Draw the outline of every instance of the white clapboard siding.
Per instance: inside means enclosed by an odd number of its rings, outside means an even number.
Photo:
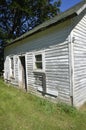
[[[33,88],[37,86],[34,85],[35,80],[34,82],[33,68],[33,54],[31,53],[27,53],[26,55],[27,59],[26,57],[27,61],[26,60],[27,73],[27,80],[28,86],[27,84],[28,88],[29,91],[29,88],[33,87],[31,88],[35,89]]]
[[[8,80],[6,81],[11,82],[11,84],[19,86],[18,85],[18,60],[17,56],[7,56],[5,60],[4,67],[5,71],[4,76],[5,80]],[[14,77],[12,78],[11,64],[11,59],[9,58],[13,57],[14,61],[13,59],[14,63]]]
[[[18,56],[16,54],[14,57],[14,76],[15,80],[14,78],[14,84],[18,86],[19,73],[18,72]]]
[[[65,42],[60,44],[58,44],[58,45],[54,47],[54,46],[49,49],[48,48],[45,52],[46,69],[46,85],[48,90],[50,91],[55,91],[55,95],[56,93],[57,91],[57,97],[62,100],[66,102],[69,102],[70,101],[70,97],[69,92],[70,94],[69,90],[70,91],[69,85],[70,87],[69,82],[69,54],[68,41]],[[65,33],[66,35],[66,31],[65,29]],[[53,93],[54,96],[54,92]],[[61,36],[62,38],[62,35]]]
[[[8,55],[5,59],[4,66],[4,79],[8,81],[10,80],[10,59]]]
[[[82,104],[86,101],[86,15],[83,14],[80,14],[82,15],[78,17],[77,15],[77,18],[75,20],[77,21],[78,19],[79,22],[75,27],[73,30],[74,44],[74,85],[75,83],[74,90],[74,103],[78,106]],[[84,17],[82,16],[84,15]]]

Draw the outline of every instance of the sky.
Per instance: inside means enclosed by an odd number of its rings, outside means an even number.
[[[62,0],[62,3],[60,8],[62,12],[63,12],[68,9],[75,5],[76,4],[82,1],[83,0]]]

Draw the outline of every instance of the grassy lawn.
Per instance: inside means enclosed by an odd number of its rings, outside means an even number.
[[[5,85],[1,79],[0,82],[0,130],[86,130],[86,105],[85,105],[83,110],[76,110],[76,109],[71,107],[64,104],[54,104],[39,98],[30,94],[23,92],[20,90],[16,89],[16,88]]]

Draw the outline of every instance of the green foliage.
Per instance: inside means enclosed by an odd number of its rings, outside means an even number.
[[[39,97],[37,101],[36,99],[37,105],[38,106],[39,104],[40,107],[38,109],[40,112],[41,110],[44,111],[45,114],[51,114],[55,112],[56,111],[55,106],[57,105],[53,104],[45,99],[40,99]]]
[[[71,106],[64,103],[59,103],[58,102],[57,107],[60,111],[65,113],[69,115],[76,116],[74,115],[79,114],[76,112],[78,112],[76,108],[75,107],[71,107]]]
[[[41,23],[53,17],[59,13],[60,11],[59,6],[60,8],[61,2],[61,0],[56,0],[54,3],[54,0],[1,0],[0,3],[0,29],[2,33],[2,35],[1,35],[3,40],[7,40],[11,38],[12,39],[13,37],[13,39],[19,36],[29,30]]]

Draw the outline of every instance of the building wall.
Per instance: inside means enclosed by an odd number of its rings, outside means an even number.
[[[58,99],[59,99],[65,102],[69,103],[70,101],[70,87],[69,70],[69,63],[68,46],[68,42],[65,42],[56,46],[52,46],[54,47],[50,49],[46,49],[45,52],[45,67],[46,83],[46,93],[49,94],[54,94],[52,95],[56,96],[58,95]],[[33,72],[33,53],[27,53],[27,73],[28,71],[27,75],[28,79],[27,78],[28,82],[28,90],[33,91],[33,92],[37,90],[38,90],[39,85],[35,84],[35,79],[34,75],[35,76]],[[55,100],[57,100],[56,98]],[[40,73],[39,74],[40,76]]]
[[[45,69],[43,73],[39,73],[38,75],[43,76],[43,74],[45,79],[43,79],[46,83],[46,94],[44,94],[48,97],[53,97],[49,95],[49,94],[53,95],[54,101],[55,99],[57,102],[58,99],[63,100],[62,101],[70,104],[71,103],[70,98],[70,78],[69,59],[69,45],[70,39],[71,25],[70,27],[71,20],[68,20],[63,23],[53,26],[47,29],[37,33],[31,36],[5,48],[5,60],[7,56],[12,56],[12,54],[15,58],[15,54],[19,60],[18,56],[22,55],[20,54],[25,54],[26,63],[26,67],[27,83],[28,91],[34,92],[38,94],[39,93],[41,93],[37,90],[40,90],[42,86],[40,84],[36,83],[36,76],[34,72],[33,65],[34,59],[33,61],[33,56],[35,53],[40,51],[40,52],[44,53],[45,57]],[[16,82],[18,85],[18,77],[20,72],[19,71],[18,65],[16,62],[15,67],[15,76]],[[5,69],[5,74],[7,70],[8,69]],[[6,62],[5,64],[8,62],[6,61],[4,62]]]
[[[10,80],[10,60],[8,55],[5,59],[4,66],[4,79],[6,80]]]
[[[84,12],[79,16],[77,16],[77,17],[73,19],[73,26],[75,26],[73,30],[73,43],[74,49],[73,47],[74,51],[73,49],[74,53],[74,104],[78,106],[82,105],[86,100],[86,9],[85,12]],[[76,26],[75,24],[76,22]]]

